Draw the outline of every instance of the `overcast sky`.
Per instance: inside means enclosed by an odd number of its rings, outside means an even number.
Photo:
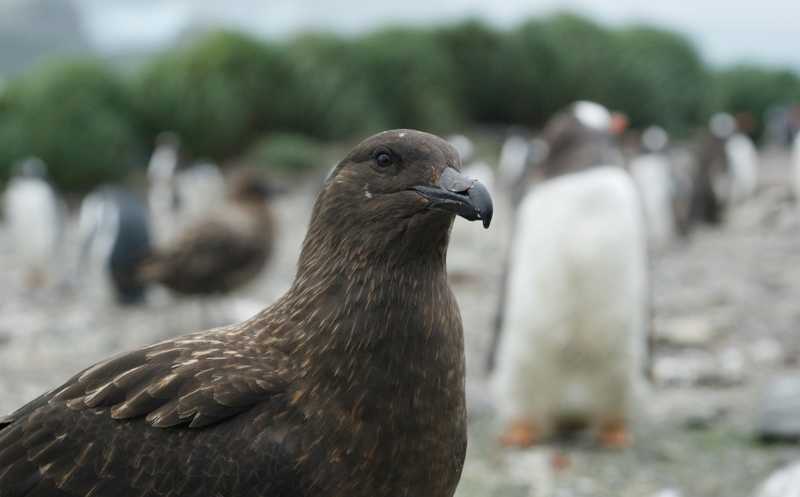
[[[401,0],[392,2],[371,0],[75,0],[81,7],[91,38],[103,50],[155,47],[171,41],[183,29],[192,24],[223,24],[244,28],[264,36],[281,37],[303,29],[319,28],[351,33],[372,29],[388,23],[436,23],[471,16],[481,17],[499,26],[512,25],[527,16],[562,9],[567,9],[586,14],[604,22],[618,24],[634,21],[645,21],[679,30],[692,38],[709,61],[717,63],[748,61],[791,65],[800,70],[800,0],[655,0],[416,0]]]

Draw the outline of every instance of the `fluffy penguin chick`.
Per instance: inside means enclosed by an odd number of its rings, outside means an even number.
[[[507,429],[500,440],[506,445],[527,446],[553,434],[562,426],[578,424],[593,429],[605,446],[624,446],[629,442],[626,430],[643,361],[648,300],[645,232],[639,200],[632,179],[620,168],[602,167],[550,180],[531,190],[522,201],[518,213],[518,231],[512,249],[504,322],[492,382],[498,408]]]

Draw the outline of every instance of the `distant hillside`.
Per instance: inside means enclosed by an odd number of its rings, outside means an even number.
[[[87,53],[91,50],[82,28],[79,14],[73,3],[67,0],[0,0],[0,75],[7,76],[18,74],[41,58],[46,56]]]

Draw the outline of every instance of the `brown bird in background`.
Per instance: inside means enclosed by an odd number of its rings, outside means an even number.
[[[272,252],[274,234],[274,220],[267,203],[274,190],[252,170],[238,172],[232,179],[226,203],[208,217],[191,225],[168,246],[156,251],[141,267],[140,276],[143,281],[149,283],[159,283],[178,293],[186,295],[207,295],[228,293],[254,280],[262,271],[269,259]]]
[[[382,496],[452,497],[459,479],[466,449],[463,336],[459,310],[447,281],[445,263],[449,234],[455,214],[490,225],[493,204],[483,185],[460,175],[456,150],[438,137],[417,131],[399,130],[380,133],[359,144],[332,172],[317,199],[292,286],[275,304],[241,324],[191,334],[125,353],[91,367],[0,421],[0,497],[137,496],[377,497]]]

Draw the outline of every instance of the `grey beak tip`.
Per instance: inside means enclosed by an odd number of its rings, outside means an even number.
[[[490,193],[482,183],[476,180],[473,180],[472,186],[468,189],[467,194],[473,207],[478,215],[477,218],[481,220],[484,228],[488,230],[493,216],[493,202]]]

